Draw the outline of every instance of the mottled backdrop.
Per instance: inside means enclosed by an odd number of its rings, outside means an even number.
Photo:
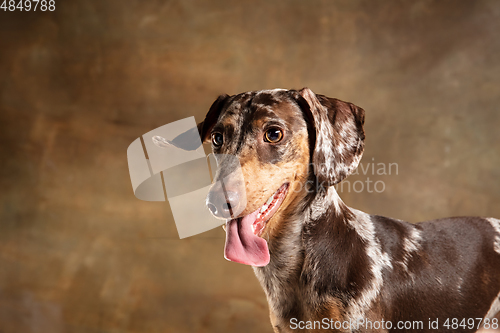
[[[200,121],[218,94],[268,88],[300,88],[307,86],[319,93],[353,102],[366,110],[367,146],[360,173],[348,179],[355,188],[344,188],[342,196],[349,205],[368,212],[414,221],[453,215],[483,215],[500,217],[500,3],[496,1],[228,1],[189,1],[56,0],[55,12],[0,12],[0,332],[4,333],[233,332],[271,332],[265,298],[250,268],[223,259],[223,229],[179,241],[168,204],[138,201],[132,193],[125,153],[131,141],[153,128],[193,115]],[[389,176],[378,167],[398,164]],[[378,182],[378,192],[366,187],[367,182]]]

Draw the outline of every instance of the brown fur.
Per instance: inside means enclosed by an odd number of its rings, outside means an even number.
[[[247,215],[259,208],[284,183],[290,183],[288,194],[279,209],[268,221],[261,237],[267,240],[270,256],[269,265],[253,269],[266,294],[269,304],[271,322],[275,332],[447,332],[442,325],[436,330],[428,326],[429,320],[439,319],[441,325],[447,319],[492,318],[500,300],[500,220],[473,217],[451,218],[416,224],[364,213],[348,207],[341,200],[332,185],[341,181],[357,167],[364,149],[364,110],[352,104],[317,94],[306,88],[301,90],[271,90],[245,93],[233,96],[223,95],[214,102],[205,120],[198,127],[202,140],[209,143],[212,132],[222,132],[225,139],[222,147],[213,147],[215,153],[238,156],[244,179],[244,187],[238,186],[237,181],[225,180],[228,189],[233,192],[242,191],[236,198],[246,197],[246,206],[239,216]],[[372,321],[389,321],[395,326],[386,329],[360,328],[324,329],[292,328],[293,321],[312,322],[327,319],[337,323],[361,319]],[[272,144],[261,139],[270,123],[284,130],[283,140]],[[408,321],[422,321],[422,328],[398,329],[396,324]],[[221,189],[214,185],[209,196],[220,196]],[[477,329],[459,328],[448,331],[459,332],[472,332]],[[240,204],[226,196],[228,204]],[[219,170],[215,180],[225,178]]]

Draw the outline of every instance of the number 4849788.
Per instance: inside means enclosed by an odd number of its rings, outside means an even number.
[[[55,1],[53,0],[48,1],[44,0],[22,0],[18,1],[12,0],[4,0],[0,8],[6,11],[17,11],[15,10],[24,11],[32,11],[30,10],[36,11],[37,9],[40,11],[55,11]]]

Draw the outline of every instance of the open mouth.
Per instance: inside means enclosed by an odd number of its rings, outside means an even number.
[[[287,194],[289,184],[285,183],[260,207],[253,212],[245,216],[226,221],[226,233],[225,258],[232,261],[254,266],[266,266],[269,262],[270,257],[267,243],[261,236],[270,218],[276,213],[283,202]]]
[[[268,220],[274,215],[281,205],[287,193],[288,187],[288,183],[281,186],[266,202],[266,203],[257,210],[258,211],[256,219],[252,226],[254,231],[254,235],[261,236]]]

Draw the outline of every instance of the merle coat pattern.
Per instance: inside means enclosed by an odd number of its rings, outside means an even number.
[[[247,206],[238,217],[224,214],[223,209],[239,206],[237,193],[229,180],[224,189],[214,186],[206,201],[215,216],[228,219],[228,223],[243,223],[245,216],[252,216],[274,194],[279,205],[267,220],[260,222],[263,229],[253,232],[267,243],[245,249],[247,238],[242,238],[240,248],[232,251],[226,242],[226,258],[241,262],[257,258],[253,269],[267,296],[274,332],[447,332],[442,325],[447,318],[467,319],[474,318],[493,319],[500,308],[500,221],[494,218],[464,217],[447,218],[414,224],[382,216],[371,215],[348,207],[342,202],[333,185],[343,180],[357,167],[364,149],[364,110],[350,103],[316,94],[305,88],[299,91],[278,89],[243,93],[235,96],[222,95],[213,104],[205,119],[198,127],[203,142],[211,142],[214,152],[238,156],[244,173]],[[393,327],[338,327],[312,326],[318,323],[355,322],[361,319],[373,322],[390,321]],[[423,327],[400,329],[394,326],[400,321],[423,322]],[[278,142],[266,140],[271,125],[274,136],[282,136]],[[255,248],[268,250],[268,258],[263,254],[245,253]],[[478,325],[472,329],[461,327],[448,330],[455,332],[474,332]],[[429,328],[429,321],[439,320],[439,329]],[[239,224],[232,228],[242,233],[244,226]],[[280,190],[286,185],[286,194]]]

